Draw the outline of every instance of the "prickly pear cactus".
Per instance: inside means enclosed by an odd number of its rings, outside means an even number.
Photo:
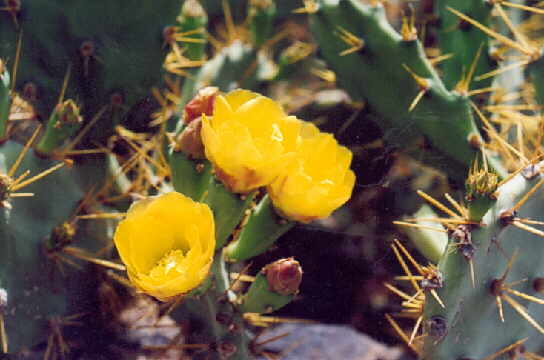
[[[160,351],[175,348],[196,359],[248,359],[262,353],[256,330],[276,321],[267,315],[291,302],[299,291],[303,268],[294,258],[282,258],[256,270],[243,265],[266,251],[296,224],[325,218],[349,199],[357,179],[350,169],[353,153],[311,122],[289,115],[281,104],[300,109],[301,98],[317,89],[343,88],[355,113],[340,129],[366,129],[368,118],[380,126],[384,145],[444,174],[453,188],[439,200],[418,189],[418,193],[429,206],[395,223],[412,230],[406,234],[429,262],[421,262],[401,240],[390,246],[404,273],[384,286],[403,299],[401,313],[386,316],[394,331],[420,358],[437,360],[543,358],[544,326],[541,212],[543,122],[540,111],[543,104],[541,47],[542,9],[531,2],[439,0],[433,3],[435,9],[403,7],[397,25],[380,0],[305,0],[300,4],[255,0],[230,5],[228,1],[167,0],[156,2],[6,0],[0,12],[0,197],[0,352],[19,356],[34,351],[46,359],[79,357],[86,346],[69,329],[84,328],[97,314],[117,320],[124,298],[150,297],[160,304],[161,314],[192,326],[184,344],[178,338]],[[396,315],[415,320],[411,330]],[[422,20],[431,35],[421,39]],[[254,91],[276,95],[275,100]]]
[[[393,140],[405,146],[413,134],[421,134],[425,142],[424,152],[432,156],[414,155],[430,164],[445,171],[451,179],[463,180],[467,192],[457,192],[455,196],[445,195],[447,206],[420,190],[420,195],[442,215],[436,215],[429,210],[417,212],[416,216],[396,223],[410,229],[409,236],[431,263],[419,263],[398,240],[391,246],[405,274],[396,278],[411,287],[408,292],[402,285],[385,284],[388,289],[403,299],[401,316],[415,319],[414,328],[404,330],[395,316],[387,315],[387,319],[397,334],[423,359],[488,359],[541,358],[544,329],[543,324],[542,272],[540,268],[541,238],[542,169],[539,160],[542,153],[542,120],[536,104],[540,102],[539,77],[540,51],[533,33],[542,10],[527,4],[498,1],[437,1],[435,6],[438,28],[437,56],[433,61],[424,53],[415,26],[414,12],[404,12],[399,33],[387,22],[383,6],[377,2],[362,2],[347,0],[324,0],[315,2],[310,15],[313,31],[329,66],[337,73],[339,84],[355,98],[366,101],[379,118],[384,129],[402,135]],[[525,66],[536,91],[536,98],[529,85],[519,82],[520,90],[513,79],[524,76],[517,70]],[[522,61],[508,62],[503,54],[515,55]],[[504,93],[524,94],[512,102]],[[480,137],[478,127],[485,132],[485,137]],[[435,64],[442,72],[440,77],[434,68]]]
[[[249,359],[261,352],[254,330],[271,322],[266,315],[288,304],[297,295],[302,277],[302,266],[291,257],[274,261],[250,276],[240,263],[266,251],[296,223],[325,217],[349,199],[356,178],[350,168],[352,153],[314,125],[287,114],[275,100],[238,87],[254,88],[274,78],[278,70],[270,67],[273,57],[270,44],[276,8],[273,1],[252,1],[247,4],[248,21],[237,26],[230,17],[227,3],[223,4],[227,20],[227,36],[220,40],[208,35],[206,10],[195,0],[129,3],[62,1],[7,1],[1,13],[0,38],[0,131],[2,136],[0,186],[0,352],[18,357],[34,352],[45,359],[76,358],[89,351],[75,329],[101,322],[98,318],[117,321],[123,297],[149,296],[162,303],[161,309],[179,322],[190,321],[194,329],[186,342],[200,345],[188,350],[195,359]],[[331,164],[324,172],[312,164],[321,158]],[[239,153],[232,144],[245,144],[247,151]],[[213,39],[214,53],[209,52],[208,39]],[[221,120],[230,119],[226,132]],[[319,157],[308,150],[319,149]],[[245,126],[244,132],[231,131]],[[289,202],[291,194],[299,201]]]

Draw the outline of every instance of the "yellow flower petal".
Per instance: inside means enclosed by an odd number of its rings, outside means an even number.
[[[189,292],[201,283],[206,277],[212,262],[215,245],[215,227],[212,213],[207,205],[196,202],[176,191],[134,203],[128,211],[126,219],[119,224],[114,236],[114,241],[122,261],[126,264],[129,278],[138,289],[161,300],[167,300],[172,297]]]
[[[203,119],[202,140],[205,147],[206,157],[213,163],[216,170],[216,174],[231,191],[239,193],[247,193],[257,188],[271,183],[285,167],[288,161],[293,157],[299,135],[302,122],[294,117],[287,116],[281,107],[271,99],[246,90],[236,90],[228,94],[218,96],[215,103],[213,117]]]
[[[267,187],[269,195],[274,205],[281,214],[293,220],[304,222],[308,222],[315,219],[327,217],[336,209],[342,205],[350,198],[355,182],[355,174],[349,169],[352,157],[351,153],[347,148],[339,146],[332,135],[320,132],[314,125],[304,125],[301,130],[301,135],[296,152],[295,159],[287,169],[272,184]]]

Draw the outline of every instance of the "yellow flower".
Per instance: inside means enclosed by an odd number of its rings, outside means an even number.
[[[271,99],[246,90],[236,90],[224,95],[217,95],[214,105],[213,117],[209,118],[203,117],[202,139],[205,146],[206,157],[213,163],[216,170],[216,174],[231,191],[238,193],[247,193],[257,188],[271,183],[279,174],[294,155],[294,151],[301,125],[300,121],[294,117],[286,115],[281,107]]]
[[[306,122],[301,131],[301,138],[297,147],[295,160],[289,164],[282,175],[267,187],[269,195],[278,212],[290,219],[302,222],[309,222],[315,219],[327,217],[336,209],[342,205],[350,198],[355,182],[355,175],[350,169],[352,154],[347,148],[340,146],[331,134],[322,133],[313,125]]]
[[[215,227],[212,212],[206,204],[198,203],[177,192],[171,192],[159,196],[139,201],[131,206],[126,217],[117,227],[114,237],[114,241],[122,260],[126,265],[129,278],[138,289],[163,301],[180,294],[186,293],[198,286],[206,277],[213,259],[215,244]]]

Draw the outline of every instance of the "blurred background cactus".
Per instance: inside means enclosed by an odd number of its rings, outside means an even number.
[[[5,0],[0,13],[0,234],[0,352],[9,358],[82,359],[113,358],[277,359],[290,356],[272,348],[284,335],[265,336],[277,322],[346,323],[380,341],[403,346],[407,358],[440,359],[544,359],[544,314],[542,244],[542,165],[544,125],[541,115],[544,8],[538,1],[468,0],[375,1],[371,0],[238,1],[216,0],[113,1]],[[179,232],[164,193],[200,210],[178,210],[189,219]],[[153,241],[169,234],[181,247],[158,247]],[[191,211],[211,211],[214,220],[203,225],[205,216],[187,215]],[[323,339],[334,351],[337,341]]]

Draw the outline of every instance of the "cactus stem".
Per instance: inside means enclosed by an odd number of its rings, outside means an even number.
[[[524,54],[530,56],[534,55],[534,49],[529,49],[507,37],[503,35],[496,32],[477,21],[466,15],[448,6],[447,10],[451,12],[463,20],[467,22],[476,27],[489,36],[495,39],[505,45],[511,48],[515,49]]]
[[[497,358],[501,355],[509,352],[518,348],[524,344],[528,339],[528,337],[525,338],[517,341],[507,346],[488,356],[481,360],[493,360]]]
[[[338,55],[343,56],[356,52],[357,52],[363,49],[365,43],[363,39],[358,37],[344,28],[338,25],[338,30],[337,34],[343,42],[351,47],[343,51]]]

